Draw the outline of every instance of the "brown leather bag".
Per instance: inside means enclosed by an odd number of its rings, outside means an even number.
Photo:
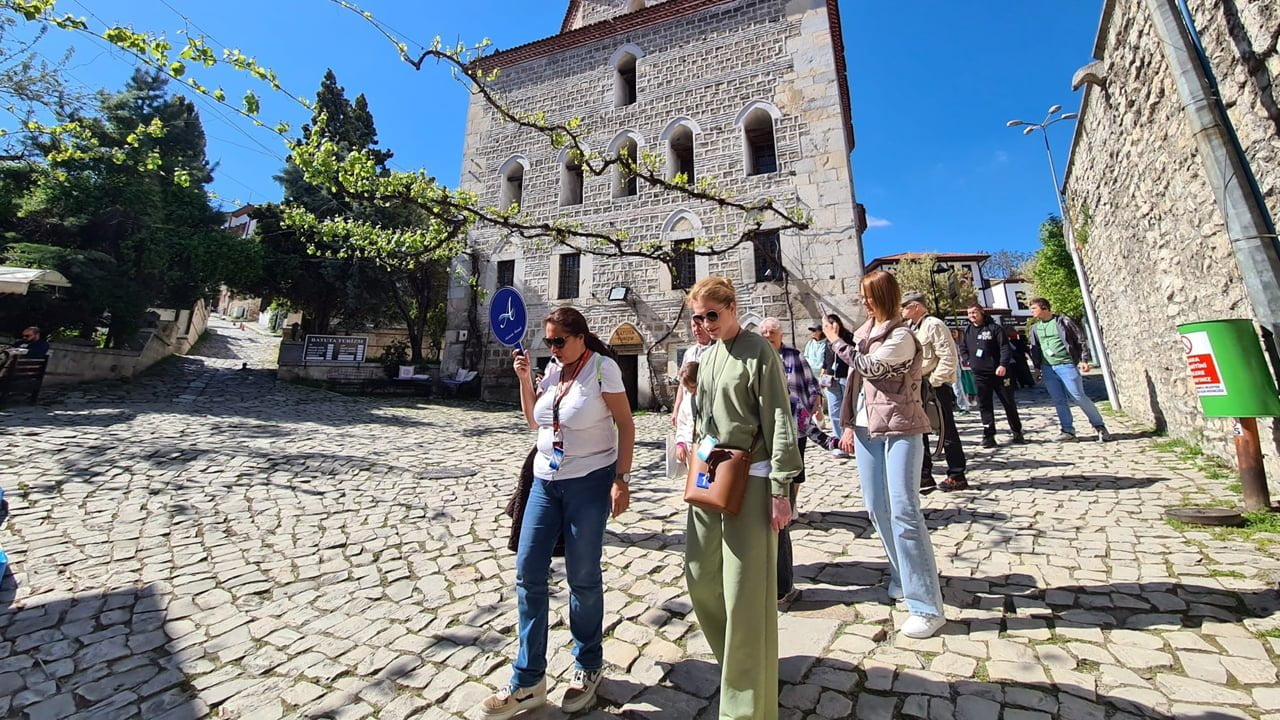
[[[691,453],[684,497],[685,501],[697,507],[735,517],[740,512],[749,480],[752,451],[716,447],[709,455],[708,461],[701,460],[696,453]]]

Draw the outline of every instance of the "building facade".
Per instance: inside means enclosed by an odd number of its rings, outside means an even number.
[[[1086,240],[1079,253],[1088,276],[1122,409],[1126,414],[1212,452],[1232,464],[1235,460],[1233,422],[1203,417],[1178,330],[1179,323],[1258,316],[1245,288],[1244,273],[1257,271],[1239,264],[1176,85],[1176,79],[1146,0],[1106,0],[1093,54],[1096,61],[1076,74],[1084,89],[1078,124],[1064,181],[1072,221]],[[1275,50],[1280,34],[1280,6],[1272,0],[1188,0],[1189,20],[1203,48],[1242,157],[1272,218],[1280,217],[1280,93],[1280,59]],[[1266,468],[1274,495],[1280,492],[1280,425],[1273,419],[1259,420]]]
[[[740,314],[748,327],[770,314],[779,317],[792,335],[801,339],[822,303],[853,320],[861,312],[855,302],[862,272],[861,211],[854,198],[850,156],[854,141],[836,0],[571,0],[560,34],[483,58],[478,65],[501,72],[491,86],[509,107],[522,112],[543,112],[551,123],[581,118],[588,148],[604,157],[656,155],[668,175],[712,180],[720,195],[737,200],[773,199],[781,207],[803,208],[811,221],[808,230],[777,230],[768,222],[750,241],[719,255],[684,254],[675,274],[657,260],[576,251],[555,242],[519,240],[498,228],[478,226],[470,237],[470,252],[457,260],[457,273],[486,291],[512,284],[526,297],[532,326],[555,307],[567,304],[582,309],[594,331],[619,350],[631,400],[637,406],[665,405],[681,353],[690,345],[683,291],[700,277],[715,274],[730,276],[738,289]],[[748,220],[738,213],[627,177],[615,167],[599,177],[585,171],[542,136],[504,121],[484,99],[474,95],[468,117],[461,186],[492,207],[519,205],[522,219],[535,222],[572,221],[585,228],[626,229],[630,248],[653,242],[673,248],[692,242],[725,246],[742,236]],[[490,340],[485,303],[467,282],[452,287],[443,369],[480,369],[487,399],[515,398],[509,351]],[[546,362],[539,326],[526,337],[536,359]]]

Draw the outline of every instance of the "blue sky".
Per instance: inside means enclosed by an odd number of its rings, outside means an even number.
[[[1072,72],[1089,61],[1101,0],[1038,0],[1026,3],[960,2],[953,0],[840,0],[857,139],[853,160],[857,196],[877,221],[864,237],[867,258],[904,251],[1034,250],[1039,222],[1057,209],[1042,142],[1004,126],[1012,117],[1038,121],[1052,103],[1074,110],[1080,99],[1069,90]],[[278,71],[286,88],[311,98],[325,69],[332,66],[350,96],[367,94],[384,146],[397,153],[393,165],[403,169],[423,167],[448,185],[457,182],[468,94],[442,68],[430,67],[419,73],[399,61],[386,41],[357,17],[324,0],[222,0],[212,3],[184,0],[60,0],[60,10],[172,34],[183,27],[182,15],[223,46],[238,47]],[[371,0],[363,5],[413,41],[428,42],[438,33],[448,42],[491,38],[500,49],[557,33],[567,0],[472,0],[468,2]],[[211,160],[218,163],[213,189],[230,204],[233,200],[262,202],[279,199],[279,187],[271,178],[282,167],[285,150],[279,138],[202,103]],[[69,74],[85,86],[117,88],[127,79],[131,66],[124,54],[78,38]],[[263,119],[305,123],[307,111],[265,93]],[[1059,169],[1065,165],[1072,125],[1063,122],[1050,133]],[[251,85],[241,76],[213,75],[233,97]],[[69,38],[51,37],[42,50],[54,57]]]

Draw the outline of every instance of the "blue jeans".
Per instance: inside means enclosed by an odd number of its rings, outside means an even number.
[[[1092,427],[1099,428],[1104,426],[1105,422],[1094,404],[1084,391],[1082,378],[1076,366],[1071,364],[1060,364],[1042,366],[1042,375],[1046,389],[1054,403],[1063,432],[1075,434],[1073,419],[1069,401],[1074,401],[1084,412]]]
[[[840,422],[840,415],[844,391],[844,381],[832,377],[829,387],[823,389],[828,405],[828,413],[830,417],[833,436],[838,443],[842,435],[842,428]]]
[[[535,478],[523,518],[516,561],[519,651],[514,667],[512,684],[523,689],[538,684],[545,674],[548,636],[548,587],[552,554],[558,539],[564,534],[567,579],[570,590],[569,615],[577,667],[589,671],[601,670],[603,663],[602,643],[604,602],[601,562],[604,531],[611,508],[611,488],[614,481],[616,464],[581,477],[551,481]]]
[[[865,504],[888,557],[890,573],[890,588],[901,588],[910,614],[943,617],[943,603],[938,572],[927,526],[920,506],[919,485],[924,450],[922,435],[894,437],[870,437],[866,427],[857,427],[855,432],[856,460]]]

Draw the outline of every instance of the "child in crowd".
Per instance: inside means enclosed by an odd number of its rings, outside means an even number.
[[[676,450],[676,461],[687,468],[688,459],[692,442],[694,421],[693,416],[693,406],[696,401],[696,394],[699,363],[695,361],[684,363],[679,372],[678,379],[684,390],[685,400],[681,403],[677,413],[675,430]]]

